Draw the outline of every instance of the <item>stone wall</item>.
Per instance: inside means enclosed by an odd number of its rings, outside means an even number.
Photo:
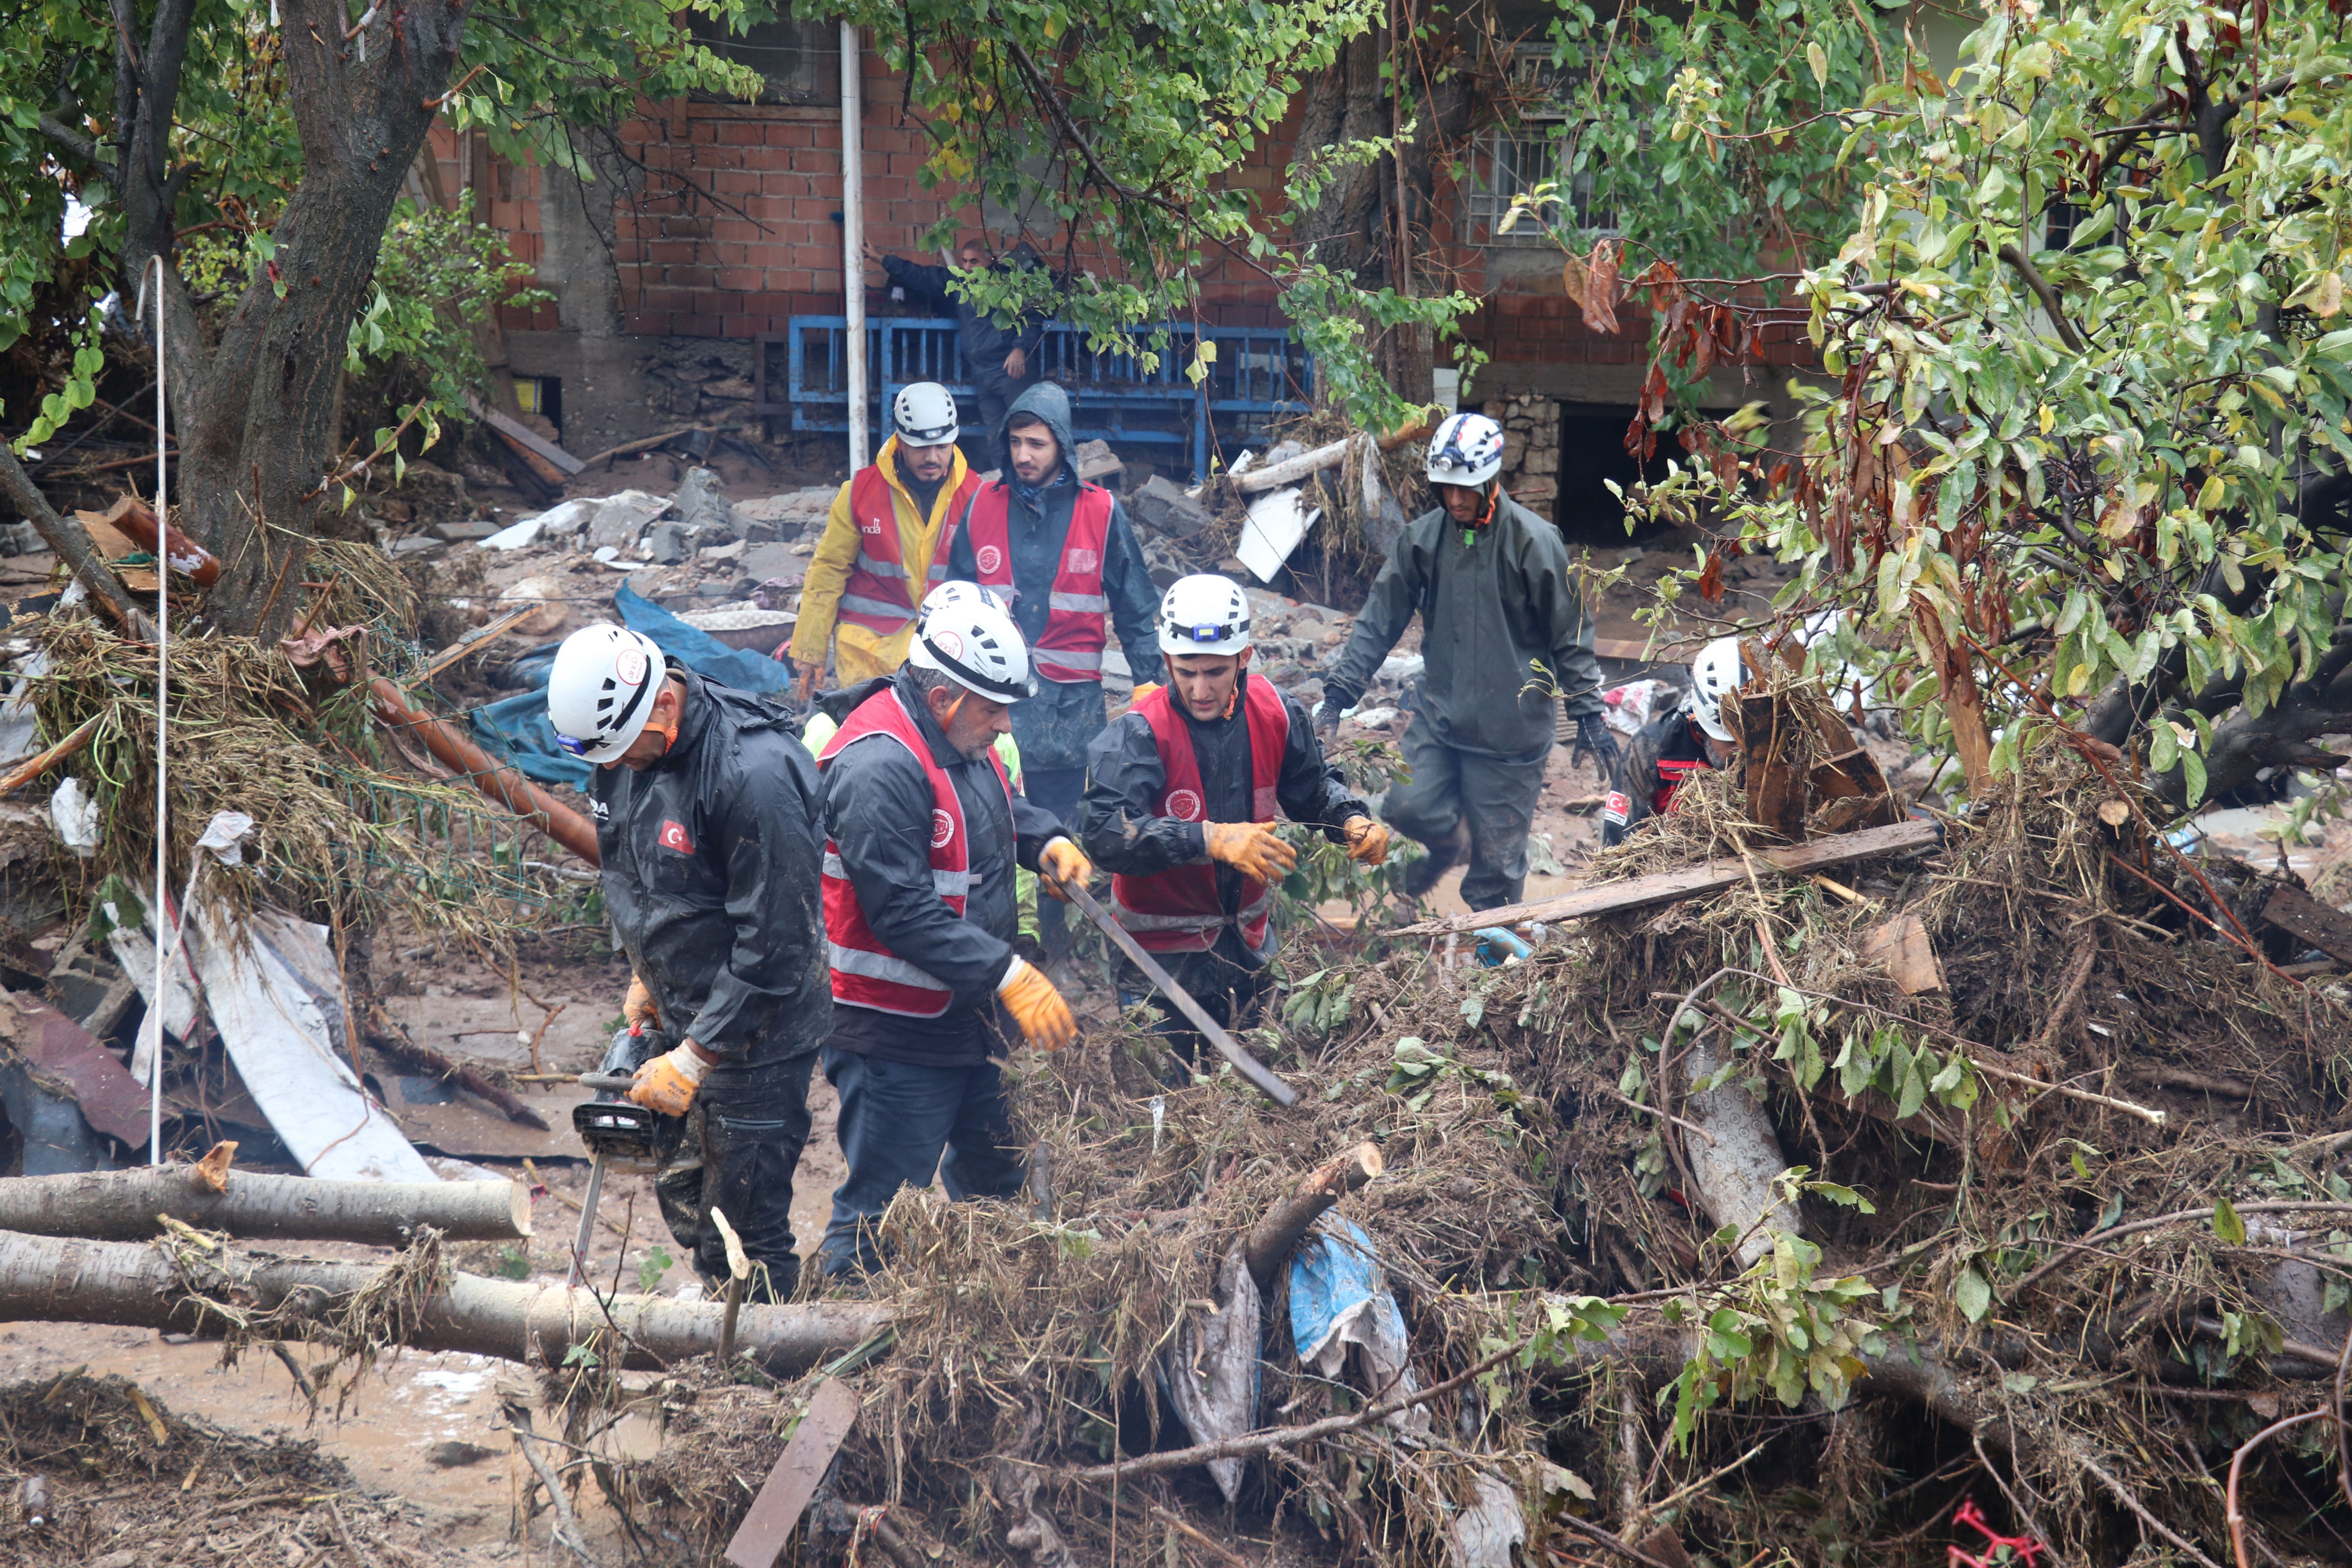
[[[1538,395],[1490,400],[1483,405],[1483,413],[1500,423],[1506,434],[1502,479],[1507,493],[1542,518],[1553,518],[1559,491],[1558,475],[1560,451],[1560,420],[1559,402]]]

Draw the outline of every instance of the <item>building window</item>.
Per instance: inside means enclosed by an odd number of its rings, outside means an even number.
[[[1514,110],[1511,122],[1484,134],[1475,155],[1473,184],[1466,194],[1465,227],[1471,244],[1497,247],[1545,247],[1553,243],[1545,230],[1575,228],[1580,239],[1614,227],[1613,214],[1593,210],[1590,173],[1579,173],[1569,179],[1564,202],[1525,213],[1507,233],[1501,227],[1517,196],[1534,195],[1538,187],[1551,182],[1557,194],[1563,169],[1571,165],[1576,119],[1572,105],[1578,83],[1552,63],[1549,49],[1529,47],[1516,52],[1512,75]]]
[[[765,88],[755,100],[730,100],[698,93],[693,95],[698,101],[752,101],[768,105],[824,107],[841,104],[839,32],[837,23],[784,18],[754,25],[740,35],[719,19],[696,15],[689,19],[689,30],[697,42],[731,63],[751,67],[764,78]]]

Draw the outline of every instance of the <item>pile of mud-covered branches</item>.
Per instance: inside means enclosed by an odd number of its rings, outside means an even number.
[[[2340,980],[2289,974],[2297,948],[2255,919],[2266,878],[2238,863],[2181,860],[2152,828],[2153,802],[2049,741],[1934,847],[1803,879],[1773,872],[1734,774],[1696,780],[1674,812],[1598,864],[1604,881],[1712,858],[1750,870],[1730,891],[1556,931],[1527,959],[1490,968],[1413,946],[1323,971],[1256,1039],[1302,1092],[1281,1112],[1223,1075],[1163,1088],[1164,1057],[1140,1027],[1030,1068],[1019,1090],[1037,1153],[1027,1203],[958,1205],[908,1193],[889,1216],[890,1263],[869,1292],[891,1307],[896,1340],[777,1391],[696,1363],[635,1394],[612,1376],[557,1378],[581,1432],[631,1406],[660,1416],[666,1437],[651,1461],[608,1467],[615,1502],[646,1530],[712,1552],[736,1526],[819,1380],[850,1381],[862,1406],[806,1526],[816,1547],[845,1548],[883,1504],[901,1561],[1095,1563],[1119,1550],[1198,1563],[1286,1559],[1479,1565],[1520,1561],[1936,1562],[1997,1531],[2081,1561],[2230,1562],[2333,1552],[2351,1532],[2329,1415],[2352,1323],[2340,1310],[2352,1260],[2352,1184],[2337,1166],[2351,1012]],[[1364,1142],[1383,1167],[1282,1258],[1258,1256],[1252,1239]]]

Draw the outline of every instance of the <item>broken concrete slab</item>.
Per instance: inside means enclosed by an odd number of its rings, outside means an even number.
[[[739,530],[720,477],[709,468],[689,468],[672,500],[676,523],[697,549],[730,542],[739,537]]]
[[[1127,497],[1126,505],[1130,515],[1144,529],[1172,538],[1190,538],[1201,532],[1213,521],[1212,513],[1165,477],[1156,475]]]
[[[446,543],[478,543],[506,531],[499,523],[482,520],[463,520],[436,523],[428,531],[430,536]]]
[[[646,525],[670,510],[670,499],[642,490],[629,489],[601,499],[584,530],[584,542],[592,549],[609,547],[624,552],[633,546]]]

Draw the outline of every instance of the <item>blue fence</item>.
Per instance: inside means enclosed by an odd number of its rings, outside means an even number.
[[[1072,396],[1077,438],[1167,447],[1199,479],[1206,474],[1213,441],[1228,447],[1257,437],[1271,416],[1308,408],[1313,370],[1311,357],[1281,329],[1169,326],[1169,343],[1150,371],[1134,355],[1094,352],[1078,328],[1049,324],[1040,351],[1037,374],[1060,383]],[[756,345],[756,413],[783,420],[796,432],[846,432],[847,410],[845,316],[793,316],[785,333],[761,335]],[[919,381],[939,381],[956,394],[966,422],[977,423],[977,395],[964,373],[957,323],[950,318],[881,317],[866,322],[868,378],[874,392],[868,428],[884,429],[884,412],[900,387]],[[1201,336],[1213,342],[1216,357],[1202,385],[1196,388],[1185,375]],[[771,392],[770,363],[776,348],[783,349],[785,378],[781,397]]]

